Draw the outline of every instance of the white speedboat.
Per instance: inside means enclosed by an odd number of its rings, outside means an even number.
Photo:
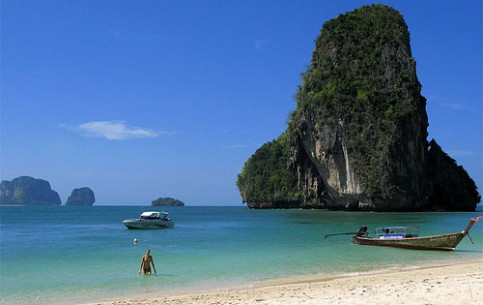
[[[127,228],[132,229],[157,229],[170,228],[174,227],[174,223],[168,216],[168,212],[163,212],[149,211],[147,212],[143,212],[138,219],[134,219],[124,220],[123,223]]]

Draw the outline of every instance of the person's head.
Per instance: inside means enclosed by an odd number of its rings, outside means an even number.
[[[147,255],[151,254],[150,253],[150,249],[147,249],[146,252]]]

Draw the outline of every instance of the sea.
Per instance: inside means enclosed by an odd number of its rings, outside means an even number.
[[[170,293],[179,293],[236,287],[245,287],[265,281],[312,276],[344,276],[391,269],[409,269],[483,258],[483,220],[475,224],[470,234],[475,244],[465,237],[454,252],[423,251],[364,246],[351,243],[351,235],[339,235],[325,238],[326,234],[353,232],[363,225],[367,225],[371,233],[378,226],[401,225],[420,226],[420,236],[463,231],[471,218],[483,214],[481,208],[476,212],[372,213],[366,212],[342,212],[319,210],[252,210],[244,206],[207,207],[193,206],[164,208],[175,222],[175,228],[159,230],[130,230],[123,226],[122,220],[136,218],[144,211],[163,209],[147,206],[100,206],[84,207],[62,206],[0,206],[0,304],[74,304],[160,296]],[[149,247],[158,273],[150,276],[138,274],[142,256]]]

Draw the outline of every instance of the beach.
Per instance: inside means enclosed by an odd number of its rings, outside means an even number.
[[[471,232],[474,244],[467,238],[463,239],[455,251],[415,251],[384,247],[361,246],[351,242],[351,236],[342,235],[324,239],[324,234],[351,231],[363,224],[371,224],[371,228],[392,224],[401,224],[421,227],[421,236],[461,231],[471,219],[482,213],[357,213],[299,210],[278,210],[256,211],[240,207],[182,207],[169,209],[177,226],[168,230],[129,230],[123,226],[122,220],[146,211],[146,207],[0,207],[0,258],[1,262],[0,305],[31,305],[130,304],[357,304],[370,300],[370,304],[390,304],[414,301],[418,304],[442,304],[447,301],[452,304],[476,304],[479,299],[477,286],[482,287],[483,233],[480,221]],[[156,275],[146,276],[138,274],[141,258],[149,247],[158,271]],[[22,260],[22,272],[18,272],[18,256],[32,258]]]
[[[454,305],[483,304],[483,259],[469,261],[455,262],[444,264],[423,266],[411,269],[390,270],[330,277],[318,276],[299,277],[258,283],[249,286],[218,290],[200,291],[178,294],[171,294],[153,298],[134,298],[92,303],[88,305],[158,305],[203,304],[222,305],[255,304],[259,305],[304,304],[308,305],[323,304],[411,304],[432,305],[443,304]]]

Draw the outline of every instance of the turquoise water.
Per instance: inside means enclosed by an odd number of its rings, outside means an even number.
[[[135,218],[142,212],[154,208],[137,206],[125,207],[103,206],[86,207],[46,206],[41,207],[1,206],[0,211],[0,282],[1,304],[72,304],[134,296],[153,296],[168,291],[181,291],[249,284],[253,282],[302,275],[354,273],[389,268],[408,268],[426,264],[483,257],[483,223],[476,223],[471,232],[475,245],[465,238],[454,252],[435,252],[394,249],[355,245],[350,243],[351,236],[336,236],[324,240],[325,233],[355,231],[362,225],[368,225],[370,233],[376,226],[391,225],[415,225],[421,227],[421,235],[439,234],[460,231],[465,228],[470,218],[483,213],[359,213],[312,210],[250,210],[245,207],[173,207],[167,209],[177,225],[173,229],[149,231],[127,230],[122,224],[122,219]],[[141,257],[150,247],[159,274],[151,276],[138,276]],[[140,242],[136,246],[133,242],[134,237]]]

